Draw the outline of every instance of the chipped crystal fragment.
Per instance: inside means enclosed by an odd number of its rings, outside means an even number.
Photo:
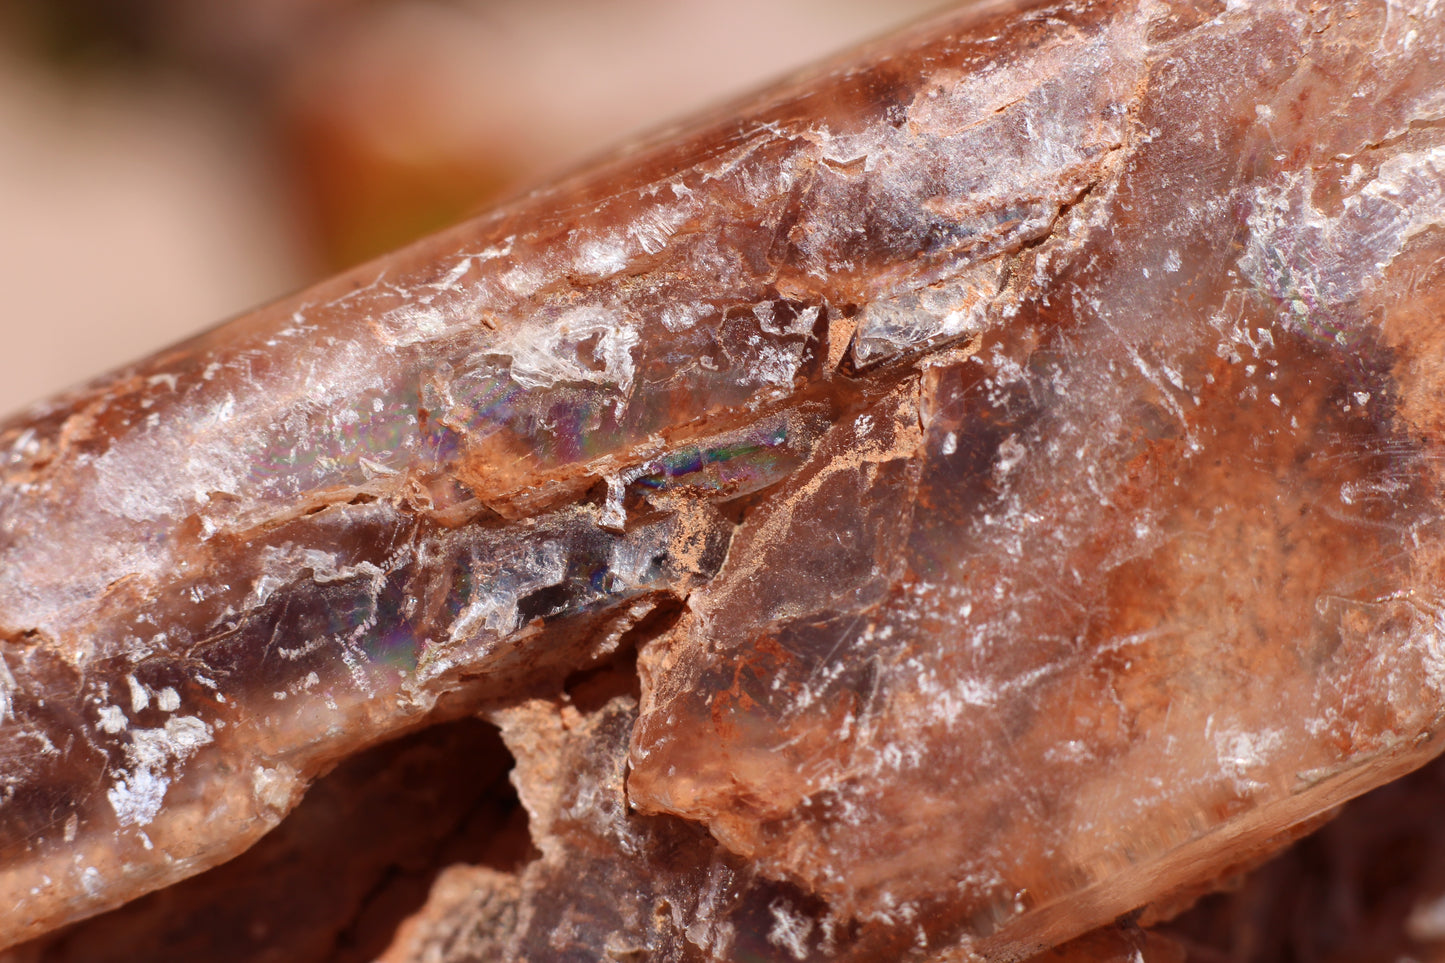
[[[1100,928],[1143,906],[1179,908],[1238,867],[1255,864],[1344,801],[1425,763],[1438,752],[1445,699],[1441,438],[1445,423],[1445,21],[1432,0],[1084,1],[974,4],[821,67],[736,108],[44,404],[0,426],[0,943],[13,944],[173,884],[240,854],[293,810],[310,782],[350,755],[425,726],[480,714],[499,725],[536,850],[530,862],[447,868],[385,958],[760,960],[1126,959],[1174,952],[1163,935]]]

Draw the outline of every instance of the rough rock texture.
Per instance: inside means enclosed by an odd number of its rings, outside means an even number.
[[[1445,672],[1440,592],[1445,182],[1445,19],[1435,1],[1079,2],[976,5],[810,73],[712,120],[199,338],[0,425],[0,943],[14,943],[212,867],[244,850],[294,806],[308,781],[351,752],[428,723],[481,711],[501,726],[540,855],[522,871],[456,869],[392,948],[396,959],[1015,959],[1200,886],[1278,845],[1318,814],[1437,753]],[[601,683],[636,648],[639,688]],[[443,933],[462,902],[493,923]]]

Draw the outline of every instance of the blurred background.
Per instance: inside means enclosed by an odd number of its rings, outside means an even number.
[[[81,0],[0,0],[0,369],[0,415],[463,217],[493,201],[551,177],[622,141],[924,14],[941,0]]]

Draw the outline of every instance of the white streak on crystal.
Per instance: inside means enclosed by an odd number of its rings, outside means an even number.
[[[111,705],[103,707],[99,710],[99,721],[98,725],[101,730],[109,734],[117,734],[127,729],[128,721],[122,709],[117,706]]]
[[[506,560],[501,570],[477,573],[468,605],[462,610],[449,632],[450,642],[462,642],[483,635],[499,635],[516,630],[518,617],[517,607],[520,599],[533,591],[560,583],[566,575],[567,553],[564,545],[556,541],[548,541],[538,545],[528,545],[513,559]]]
[[[580,272],[600,277],[606,277],[624,270],[629,262],[628,252],[625,246],[614,241],[595,240],[584,243],[581,247],[575,263]]]
[[[139,713],[149,706],[150,696],[146,688],[133,674],[126,677],[130,693],[132,712]]]
[[[659,320],[669,332],[676,333],[689,329],[704,317],[712,309],[712,305],[705,302],[690,303],[674,302],[663,307],[659,314]]]
[[[814,924],[810,916],[796,910],[785,900],[781,899],[770,904],[769,909],[773,922],[767,936],[768,942],[785,950],[796,960],[804,960],[809,956],[808,939],[812,932]]]
[[[606,478],[607,495],[598,522],[599,526],[610,531],[620,532],[625,529],[626,513],[624,504],[625,486],[621,478],[614,475]]]
[[[16,682],[4,658],[0,654],[0,724],[12,717],[14,713],[13,693],[16,687]]]
[[[636,370],[632,354],[640,339],[639,332],[622,312],[595,307],[580,307],[566,312],[546,326],[531,326],[519,332],[497,351],[511,356],[510,375],[523,388],[549,388],[561,383],[588,383],[613,386],[624,395],[631,390]]]
[[[120,826],[143,825],[151,822],[159,811],[170,781],[166,773],[173,765],[188,759],[199,747],[212,742],[211,728],[196,716],[169,718],[164,728],[133,730],[126,751],[126,766],[118,771],[120,776],[106,794]]]
[[[1391,264],[1412,237],[1445,221],[1445,145],[1424,150],[1400,153],[1381,163],[1376,177],[1341,202],[1337,211],[1327,212],[1314,206],[1315,175],[1309,170],[1287,176],[1277,186],[1256,190],[1254,209],[1249,217],[1250,243],[1239,267],[1263,290],[1285,303],[1296,323],[1328,336],[1336,336],[1349,320],[1337,310],[1358,300]]]

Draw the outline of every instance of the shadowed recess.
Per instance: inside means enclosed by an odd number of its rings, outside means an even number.
[[[312,786],[301,804],[281,825],[240,857],[191,879],[12,951],[6,963],[106,963],[110,961],[292,963],[357,963],[375,958],[388,945],[399,923],[422,905],[439,871],[460,862],[511,872],[535,856],[524,813],[507,778],[513,763],[494,725],[471,718],[440,725],[374,748],[348,760]]]

